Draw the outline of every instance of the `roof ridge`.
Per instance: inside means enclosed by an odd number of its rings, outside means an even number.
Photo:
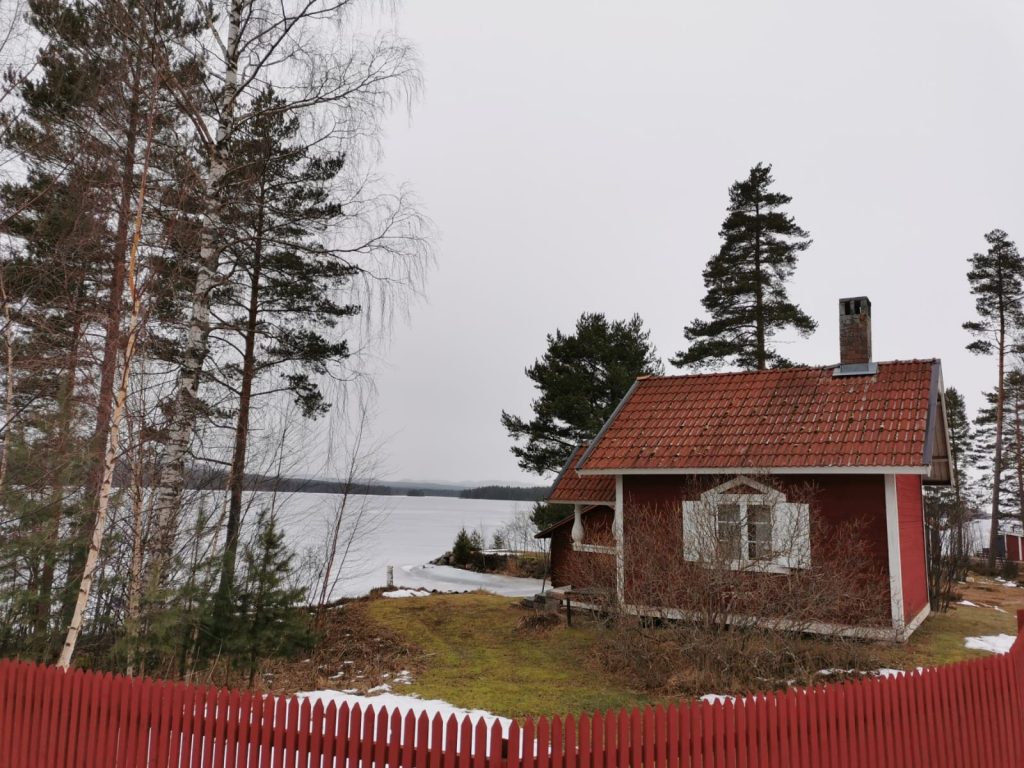
[[[774,368],[759,370],[720,371],[698,372],[681,374],[659,375],[643,375],[636,377],[636,381],[683,379],[702,377],[714,377],[760,375],[798,371],[815,371],[832,370],[839,366],[839,362],[831,364],[814,366],[808,365],[783,368]],[[902,365],[940,362],[940,358],[914,358],[915,359],[881,361],[874,363],[879,366]]]

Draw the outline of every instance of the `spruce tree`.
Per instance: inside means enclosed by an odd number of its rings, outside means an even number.
[[[500,420],[514,441],[526,441],[511,448],[521,468],[541,475],[560,470],[578,444],[595,436],[638,376],[663,374],[663,367],[639,316],[635,315],[627,321],[609,321],[602,313],[585,313],[578,319],[574,333],[564,334],[559,330],[547,337],[547,349],[544,355],[525,371],[540,394],[532,403],[533,415],[528,421],[503,411]]]
[[[785,367],[792,364],[775,349],[772,342],[777,333],[792,328],[805,337],[815,331],[816,323],[788,298],[786,286],[796,267],[798,257],[812,242],[807,234],[783,208],[791,202],[792,197],[772,190],[772,166],[759,163],[751,169],[749,177],[730,186],[728,214],[719,233],[723,241],[720,250],[708,262],[702,275],[707,292],[701,302],[710,319],[695,319],[684,331],[689,347],[677,353],[670,363],[677,367],[717,367],[731,362],[741,368],[762,370],[771,367]]]
[[[996,548],[999,531],[1000,497],[1003,482],[1004,460],[1004,407],[1006,376],[1006,355],[1010,350],[1012,335],[1019,327],[1024,315],[1022,300],[1024,296],[1024,260],[1005,231],[994,229],[984,236],[989,245],[988,251],[972,255],[968,278],[979,320],[964,322],[963,327],[974,335],[975,339],[966,349],[981,356],[995,354],[997,358],[997,377],[994,395],[991,473],[991,520],[988,563],[990,570],[995,568]]]
[[[254,534],[243,550],[244,578],[235,598],[235,623],[231,635],[213,639],[224,644],[230,651],[236,665],[247,670],[249,688],[253,685],[260,661],[267,658],[291,655],[310,646],[312,642],[309,616],[300,608],[306,591],[293,585],[293,554],[285,544],[283,533],[278,527],[275,515],[265,507],[259,511]]]

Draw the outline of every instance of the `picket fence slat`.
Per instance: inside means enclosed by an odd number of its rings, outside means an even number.
[[[737,699],[687,702],[589,714],[530,718],[508,725],[465,716],[393,711],[385,708],[275,696],[75,670],[69,671],[0,659],[0,768],[360,768],[775,768],[779,767],[848,768],[859,765],[943,768],[1024,764],[1024,641],[1018,641],[1007,654],[889,676],[756,694]]]

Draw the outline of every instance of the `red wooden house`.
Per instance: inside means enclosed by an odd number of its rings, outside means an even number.
[[[997,544],[997,557],[1014,562],[1021,562],[1024,558],[1024,529],[1019,522],[1003,520],[1000,525],[1000,532]]]
[[[552,584],[557,587],[614,589],[619,604],[636,613],[664,616],[667,608],[687,617],[685,594],[672,606],[646,606],[646,595],[627,578],[631,532],[654,519],[677,546],[679,569],[707,567],[702,547],[709,544],[725,556],[726,567],[748,571],[753,578],[780,579],[825,566],[828,532],[852,520],[865,565],[881,578],[875,619],[838,622],[833,618],[816,623],[813,630],[906,639],[928,614],[923,485],[952,483],[940,361],[934,360],[871,362],[870,301],[861,297],[840,300],[840,362],[837,366],[639,378],[591,444],[578,448],[557,479],[549,500],[574,505],[574,515],[537,535],[551,539]],[[571,583],[583,558],[602,558],[614,576],[602,585]]]

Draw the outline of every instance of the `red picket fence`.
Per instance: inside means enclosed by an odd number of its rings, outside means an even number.
[[[304,700],[79,671],[68,672],[15,661],[0,661],[0,768],[127,768],[131,767],[308,768],[387,766],[409,768],[611,768],[667,766],[671,768],[816,767],[852,768],[860,766],[989,768],[1024,764],[1024,611],[1018,613],[1018,639],[1010,653],[887,678],[874,678],[759,695],[722,703],[697,702],[638,710],[527,720],[503,731],[499,723],[412,715]]]

